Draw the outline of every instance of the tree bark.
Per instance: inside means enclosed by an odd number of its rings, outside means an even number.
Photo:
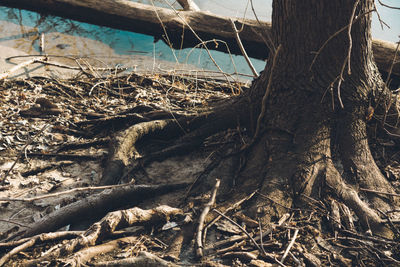
[[[277,51],[276,60],[269,60],[265,70],[248,93],[252,105],[256,103],[255,116],[265,109],[266,113],[261,123],[263,133],[251,150],[247,166],[242,173],[243,184],[260,187],[261,197],[257,203],[258,212],[263,212],[266,218],[279,218],[291,204],[290,199],[305,200],[304,196],[311,196],[317,199],[323,199],[324,194],[332,194],[349,206],[357,215],[363,225],[377,232],[389,235],[389,231],[383,224],[375,209],[388,210],[398,204],[398,199],[390,199],[371,194],[365,196],[370,202],[364,202],[356,188],[360,187],[389,192],[395,192],[391,186],[378,169],[369,149],[366,129],[367,121],[367,109],[373,97],[387,90],[376,67],[372,54],[371,15],[369,11],[373,9],[373,1],[317,0],[298,1],[294,0],[273,1],[272,36]],[[318,55],[314,53],[336,32],[349,24],[353,11],[358,20],[352,24],[351,42],[347,30],[332,38]],[[269,82],[272,86],[266,102],[261,101]],[[338,163],[344,164],[343,176],[335,169]],[[254,177],[261,177],[261,185],[254,181]],[[288,192],[288,188],[292,188],[292,193]],[[308,32],[305,39],[303,32]],[[334,164],[332,158],[337,159]]]
[[[244,21],[200,11],[186,11],[190,6],[185,7],[185,11],[174,11],[170,9],[155,7],[126,0],[50,0],[1,0],[0,5],[19,8],[73,19],[94,24],[151,35],[158,39],[164,40],[164,30],[161,24],[163,24],[173,47],[178,48],[193,47],[201,43],[198,39],[189,29],[189,25],[203,41],[216,39],[224,41],[229,44],[230,51],[235,54],[241,54],[240,48],[237,44],[230,20],[234,20],[238,28],[244,26],[240,33],[240,37],[249,56],[260,59],[266,59],[269,53],[265,41],[271,34],[271,24],[267,22],[261,22],[261,24],[254,20],[248,20]],[[385,41],[373,40],[373,47],[376,61],[380,70],[384,72],[389,72],[396,49],[396,44]],[[393,68],[392,73],[400,78],[400,63],[398,59]],[[209,49],[226,51],[225,45],[208,45]],[[303,37],[307,36],[308,28],[298,33]],[[320,22],[326,23],[325,18],[321,18]],[[321,47],[315,47],[316,51]]]

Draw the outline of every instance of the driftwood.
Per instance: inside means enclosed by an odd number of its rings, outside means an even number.
[[[126,0],[51,0],[1,0],[0,5],[25,9],[42,13],[60,16],[94,24],[151,35],[158,39],[163,39],[164,27],[172,46],[178,48],[183,47],[193,47],[202,42],[190,31],[189,25],[203,41],[215,39],[224,41],[229,44],[230,52],[237,54],[242,54],[235,38],[235,33],[232,27],[231,19],[239,28],[243,27],[240,33],[240,38],[250,57],[264,59],[268,58],[268,49],[262,37],[270,34],[271,26],[269,22],[258,22],[254,20],[239,20],[202,11],[186,11],[190,7],[185,7],[185,11],[176,11],[170,9],[137,3]],[[396,50],[396,45],[390,42],[374,40],[373,47],[376,61],[380,70],[388,73]],[[400,61],[393,66],[392,74],[400,77]],[[225,45],[213,45],[207,48],[212,49],[226,51]],[[181,40],[184,35],[184,41]]]

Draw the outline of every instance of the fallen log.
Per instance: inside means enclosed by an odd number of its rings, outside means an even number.
[[[7,0],[0,1],[0,5],[30,10],[44,14],[49,14],[63,17],[98,25],[151,35],[158,39],[164,39],[165,34],[161,22],[165,28],[172,46],[177,48],[184,47],[194,47],[201,42],[190,32],[188,24],[195,31],[202,40],[220,39],[228,43],[232,53],[241,54],[240,50],[237,45],[231,23],[229,18],[213,14],[209,12],[196,11],[175,11],[171,9],[164,8],[133,2],[126,0],[54,0]],[[260,25],[254,20],[245,20],[244,27],[240,34],[244,46],[249,52],[249,56],[259,58],[267,58],[268,52],[265,45],[259,40],[261,39],[255,32],[261,33],[270,29],[270,23],[264,22]],[[226,50],[223,44],[216,45],[212,44],[209,49]],[[242,23],[235,20],[238,28],[241,28]],[[185,36],[183,44],[182,42],[182,36]]]
[[[132,2],[127,0],[7,0],[1,0],[0,5],[34,11],[45,14],[55,15],[93,24],[140,33],[151,35],[158,39],[164,39],[167,32],[171,47],[177,48],[194,47],[200,43],[199,37],[204,41],[213,39],[225,41],[229,46],[230,52],[236,54],[242,54],[235,38],[235,33],[232,29],[231,19],[236,23],[238,28],[243,28],[240,33],[240,37],[250,57],[264,59],[268,58],[268,49],[264,41],[271,31],[271,24],[267,22],[258,22],[254,20],[239,20],[206,12],[202,11],[180,11]],[[378,68],[383,72],[388,73],[396,50],[396,44],[378,40],[373,40],[373,48]],[[400,77],[400,60],[397,59],[392,70],[392,74]],[[225,45],[215,43],[209,46],[208,49],[226,51]],[[195,31],[197,35],[193,34],[189,27]]]

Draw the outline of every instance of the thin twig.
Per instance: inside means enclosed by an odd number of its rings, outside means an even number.
[[[396,236],[399,236],[400,234],[399,229],[394,225],[392,220],[391,219],[387,214],[388,213],[383,212],[382,210],[378,208],[377,210],[383,215],[391,227],[393,232],[395,232]]]
[[[222,217],[229,221],[231,223],[237,226],[252,242],[259,251],[264,255],[263,251],[256,241],[255,240],[243,227],[233,220],[218,210],[217,209],[213,209],[213,211],[220,215]]]
[[[182,17],[178,11],[174,9],[174,7],[167,1],[165,1],[175,12],[178,17],[180,18],[193,34],[195,37],[195,38],[199,40],[199,41],[203,46],[205,48],[208,55],[211,60],[217,68],[225,77],[229,85],[230,83],[230,82],[228,78],[224,73],[218,64],[215,60],[211,53],[206,44],[200,37],[196,32],[190,25],[186,20],[184,17]]]
[[[388,6],[390,5],[385,4],[382,2],[380,1],[382,0],[378,0],[378,1],[382,6],[392,9],[396,9],[400,10],[400,7]]]
[[[204,223],[205,219],[211,208],[215,203],[216,197],[217,192],[220,185],[220,179],[216,179],[216,181],[211,197],[209,201],[205,206],[199,218],[199,221],[197,229],[196,240],[195,247],[196,245],[196,255],[199,257],[203,257],[203,242],[202,242]]]
[[[237,43],[242,53],[242,54],[246,61],[254,76],[254,77],[258,77],[259,76],[251,61],[248,56],[246,51],[245,48],[244,48],[239,35],[239,31],[238,31],[236,26],[231,17],[230,20],[231,24],[234,32]]]
[[[360,1],[361,0],[357,0],[353,7],[352,13],[350,18],[348,30],[347,32],[349,41],[349,45],[346,58],[343,63],[342,66],[340,73],[338,77],[337,92],[339,103],[343,110],[344,106],[341,97],[341,86],[343,79],[344,81],[343,75],[347,64],[348,70],[348,75],[351,75],[351,64],[350,66],[351,59],[352,43],[352,39],[351,32],[354,18],[356,9]]]
[[[360,191],[364,191],[367,192],[380,194],[387,195],[391,196],[400,197],[400,194],[394,193],[385,192],[369,189],[363,188],[359,188]]]
[[[272,64],[272,65],[269,71],[269,76],[267,86],[262,100],[262,104],[260,113],[258,117],[257,122],[255,133],[251,141],[245,148],[248,148],[254,144],[258,138],[260,133],[261,125],[265,115],[268,97],[270,93],[272,85],[273,71],[274,71],[279,52],[280,52],[282,46],[280,45],[279,45],[273,57]]]
[[[258,191],[254,191],[254,192],[247,196],[241,199],[229,207],[224,211],[224,215],[225,215],[232,210],[233,210],[237,209],[240,205],[246,201],[250,200]],[[217,216],[217,217],[213,219],[210,223],[207,224],[206,229],[210,227],[216,223],[222,216]]]
[[[259,234],[260,240],[260,245],[262,250],[265,255],[266,253],[264,248],[263,239],[263,234],[262,229],[261,218],[259,218],[258,223],[259,223],[259,227],[260,235]]]
[[[380,12],[379,14],[377,7],[376,8],[376,3],[374,0],[374,7],[376,11],[377,16],[381,26],[381,29],[384,30],[384,25],[389,28],[391,28],[381,19]]]
[[[285,267],[285,265],[274,257],[263,252],[265,251],[262,249],[261,248],[256,241],[243,227],[233,220],[227,216],[216,209],[213,209],[214,213],[215,212],[230,222],[236,226],[251,240],[254,245],[262,255],[273,260],[278,264],[283,267]]]
[[[177,57],[176,56],[175,51],[172,46],[172,42],[170,40],[165,26],[162,20],[159,15],[155,6],[153,0],[151,0],[151,3],[152,5],[157,18],[160,23],[161,27],[163,28],[164,36],[166,42],[170,48],[172,53],[174,57],[176,62],[179,62]]]
[[[342,32],[350,27],[350,25],[346,25],[330,36],[322,45],[315,54],[315,55],[310,65],[309,70],[311,71],[313,66],[315,63],[318,57],[321,53],[322,51],[330,41]],[[370,10],[356,17],[352,22],[353,25],[355,23],[364,16],[372,12],[376,11],[376,9],[372,9],[374,10]]]
[[[9,70],[0,75],[0,80],[6,79],[8,76],[17,71],[20,69],[24,68],[32,64],[40,62],[44,62],[48,59],[45,57],[37,57],[35,58],[34,58],[19,64],[13,67]]]
[[[288,254],[296,239],[299,231],[299,229],[296,229],[292,238],[292,239],[284,253],[281,259],[282,264],[283,263]]]
[[[268,38],[268,40],[266,40],[263,34],[258,33],[261,37],[271,52],[272,51],[274,54],[276,50],[276,48],[268,31],[265,31],[266,34]],[[260,27],[261,26],[262,28],[262,24],[257,15],[254,8],[253,2],[254,1],[250,0],[251,7],[254,15]],[[252,29],[254,30],[253,27]]]
[[[46,199],[44,198],[58,197],[62,195],[68,194],[76,192],[89,191],[102,190],[115,188],[122,187],[132,184],[132,182],[127,183],[115,185],[104,186],[84,187],[76,188],[65,191],[59,192],[28,198],[9,198],[3,197],[5,198],[0,198],[0,201],[10,201],[29,202],[33,202],[37,200]]]

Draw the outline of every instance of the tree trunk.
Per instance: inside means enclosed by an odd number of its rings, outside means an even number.
[[[247,165],[241,176],[244,184],[260,188],[260,196],[257,201],[258,212],[263,212],[266,218],[280,217],[293,200],[304,200],[308,195],[320,200],[328,193],[332,193],[353,209],[364,226],[376,232],[388,234],[388,229],[383,226],[381,219],[374,210],[379,207],[382,211],[387,211],[399,201],[371,194],[363,196],[369,200],[369,204],[361,200],[358,187],[388,192],[394,192],[376,165],[369,149],[366,129],[367,121],[366,115],[369,105],[374,97],[387,91],[374,62],[372,50],[372,40],[370,32],[371,20],[371,11],[374,7],[373,0],[359,1],[331,0],[280,0],[273,3],[272,31],[276,60],[270,60],[265,70],[248,93],[254,107],[265,106],[254,110],[256,115],[265,107],[266,112],[261,124],[262,133],[251,149]],[[354,7],[355,14],[350,41],[347,29],[330,39],[319,54],[315,53],[332,35],[350,23]],[[261,101],[266,91],[271,76],[271,91],[265,101]],[[342,175],[335,168],[343,164],[344,171]],[[261,181],[253,179],[260,176]],[[349,48],[351,54],[348,62]]]

